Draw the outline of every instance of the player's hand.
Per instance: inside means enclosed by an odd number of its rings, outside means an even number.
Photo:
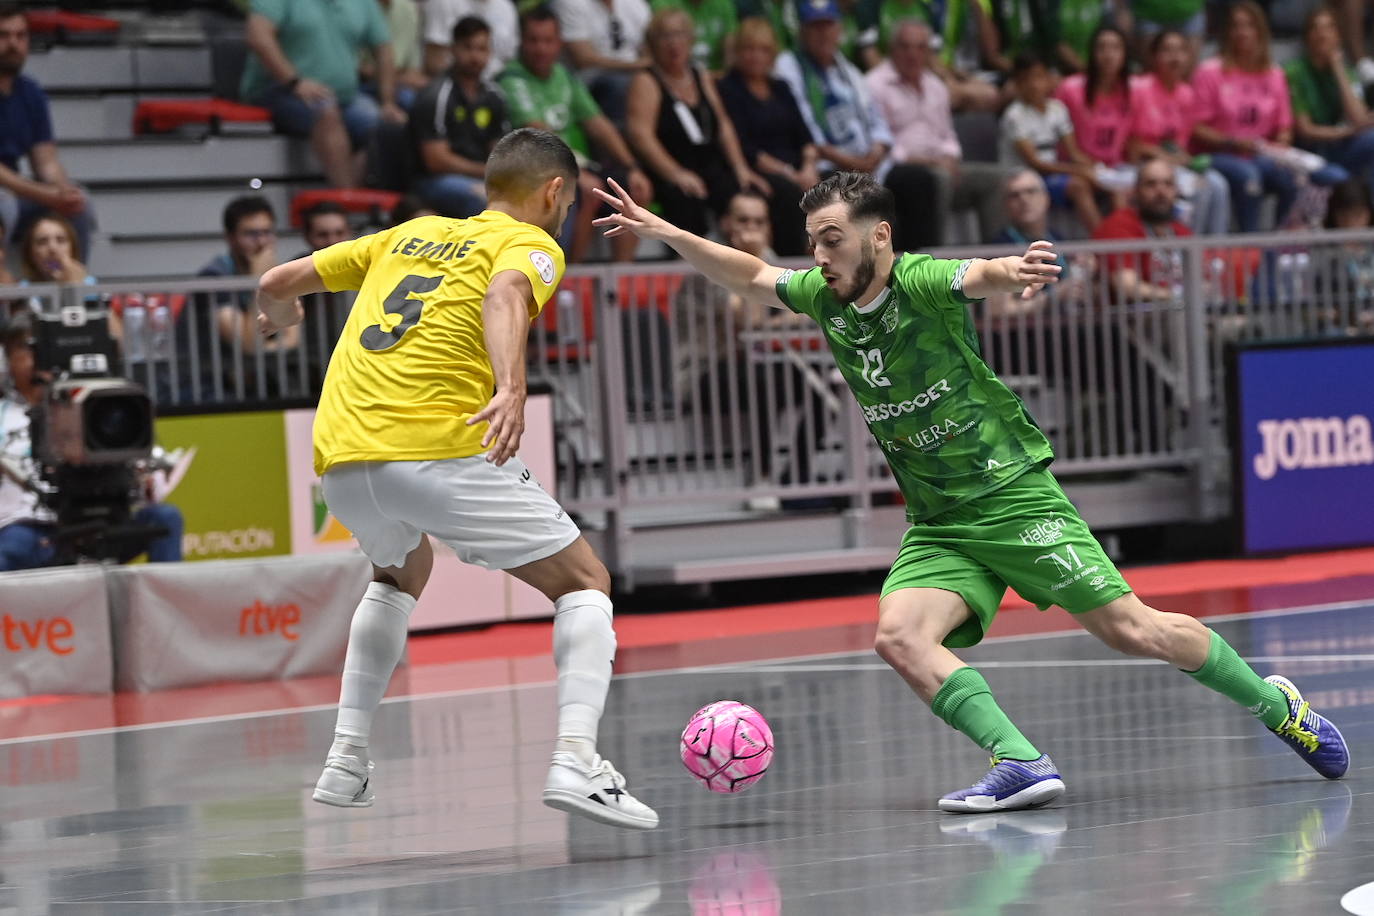
[[[614,179],[607,179],[612,194],[597,188],[593,192],[613,208],[616,212],[592,221],[595,226],[607,227],[604,235],[609,238],[629,232],[646,239],[665,239],[675,227],[638,204],[632,196]]]
[[[482,446],[490,449],[487,455],[487,461],[500,467],[517,453],[524,428],[524,413],[525,395],[499,390],[480,412],[467,419],[466,425],[471,426],[487,421],[489,427],[482,440]]]
[[[257,322],[260,333],[265,337],[269,337],[288,327],[300,324],[304,318],[304,312],[303,305],[300,299],[294,300],[291,304],[289,316],[285,320],[277,321],[268,315],[268,302],[263,295],[259,292]]]
[[[1056,262],[1059,255],[1053,250],[1053,242],[1041,240],[1032,243],[1014,267],[1014,280],[1023,286],[1021,294],[1022,299],[1029,299],[1046,286],[1057,282],[1062,269]]]

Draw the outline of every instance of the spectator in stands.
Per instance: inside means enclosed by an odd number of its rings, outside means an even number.
[[[923,23],[931,33],[931,51],[925,66],[945,83],[949,93],[951,109],[955,111],[972,110],[996,111],[1000,106],[1000,94],[996,86],[970,75],[967,71],[979,67],[984,50],[981,33],[990,29],[983,3],[962,0],[933,4],[920,0],[883,0],[878,8],[878,42],[865,64],[865,69],[871,70],[883,61],[877,48],[886,48],[891,55],[898,26],[905,22]],[[977,46],[970,39],[976,34],[980,37]]]
[[[1092,163],[1099,182],[1115,193],[1114,208],[1124,205],[1128,190],[1134,183],[1134,170],[1126,165],[1126,149],[1132,113],[1130,86],[1127,69],[1127,43],[1125,35],[1113,26],[1102,26],[1093,35],[1085,70],[1066,77],[1058,86],[1054,95],[1068,108],[1077,145]]]
[[[1264,12],[1253,0],[1237,0],[1228,8],[1220,57],[1202,62],[1192,79],[1198,100],[1198,116],[1193,139],[1210,152],[1212,165],[1224,175],[1230,186],[1237,224],[1243,233],[1259,229],[1261,196],[1268,191],[1278,195],[1277,223],[1283,226],[1298,195],[1300,173],[1307,167],[1292,155],[1292,113],[1288,88],[1283,72],[1270,62],[1270,35]],[[1313,184],[1329,186],[1347,178],[1349,173],[1337,165],[1327,164],[1308,175]]]
[[[763,17],[750,17],[741,22],[736,38],[735,65],[717,84],[719,95],[733,125],[745,157],[751,168],[768,182],[773,192],[768,199],[776,249],[781,257],[801,256],[807,252],[803,215],[799,209],[800,195],[818,182],[819,153],[789,85],[771,75],[777,56],[777,44],[772,28]]]
[[[94,212],[87,193],[70,180],[59,159],[47,97],[36,81],[22,74],[29,52],[29,34],[27,18],[18,3],[0,2],[0,221],[5,233],[0,239],[0,248],[7,248],[13,235],[36,213],[49,209],[70,219],[75,227],[81,251],[89,251]],[[27,158],[33,178],[27,178],[20,172],[20,161]]]
[[[1286,63],[1284,68],[1290,92],[1298,145],[1312,151],[1341,166],[1353,175],[1367,181],[1374,181],[1374,117],[1364,103],[1358,77],[1354,69],[1347,65],[1341,45],[1335,13],[1327,7],[1317,7],[1308,15],[1304,29],[1304,54]]]
[[[1185,220],[1195,232],[1212,235],[1228,232],[1231,216],[1230,187],[1221,173],[1209,167],[1210,159],[1192,156],[1188,149],[1197,117],[1196,94],[1185,78],[1190,65],[1190,53],[1185,35],[1175,29],[1165,29],[1156,34],[1150,46],[1150,72],[1131,78],[1131,102],[1132,114],[1128,143],[1128,157],[1135,163],[1154,158],[1162,158],[1174,164],[1181,194],[1185,199],[1191,197],[1192,208],[1191,219]]]
[[[55,558],[56,518],[50,509],[41,503],[36,492],[41,485],[33,456],[28,409],[43,400],[47,378],[36,370],[33,349],[33,328],[30,317],[18,314],[0,335],[8,368],[5,397],[0,400],[0,457],[7,470],[0,474],[0,572],[51,565]],[[184,524],[181,512],[169,504],[149,503],[133,513],[132,519],[136,524],[160,526],[168,531],[146,549],[150,562],[173,562],[182,560],[181,540]],[[23,480],[23,485],[12,478],[11,473]]]
[[[920,21],[908,20],[894,26],[890,44],[890,58],[865,75],[869,91],[895,136],[891,157],[897,162],[924,167],[935,180],[936,195],[929,212],[935,244],[947,244],[946,219],[951,213],[972,208],[978,213],[980,241],[989,237],[1003,224],[1002,185],[1007,171],[999,164],[964,161],[961,143],[955,131],[948,87],[930,68],[933,35],[928,25]]]
[[[514,60],[518,49],[519,24],[516,4],[510,0],[424,0],[424,71],[432,78],[439,77],[451,67],[452,36],[457,22],[466,17],[474,17],[482,20],[490,27],[491,51],[486,69],[482,75],[488,81],[496,81],[507,64]]]
[[[20,245],[21,283],[55,283],[71,285],[90,285],[98,282],[88,272],[81,260],[81,251],[75,229],[66,218],[47,212],[29,223]]]
[[[318,251],[340,242],[349,240],[356,237],[349,222],[347,211],[337,202],[325,200],[311,206],[302,213],[302,223],[303,237],[308,247],[308,252]]]
[[[1032,54],[1044,62],[1049,69],[1062,73],[1076,73],[1084,70],[1096,29],[1102,24],[1108,5],[1098,0],[985,0],[986,4],[973,3],[980,30],[979,42],[984,60],[995,69],[1008,74],[1013,69],[1016,59],[1024,54]]]
[[[193,329],[184,313],[177,325],[179,354],[186,354],[193,345],[199,358],[199,378],[193,381],[191,359],[179,359],[183,387],[197,383],[201,386],[200,400],[214,400],[213,347],[218,343],[226,375],[236,371],[235,360],[241,354],[297,348],[300,337],[300,325],[285,329],[266,342],[258,333],[255,307],[251,290],[240,293],[224,293],[198,298],[190,320],[196,323]],[[275,214],[269,202],[261,196],[251,195],[230,200],[223,213],[223,226],[228,250],[207,263],[197,275],[205,277],[259,277],[277,263]],[[192,395],[183,393],[183,399],[190,400]]]
[[[928,171],[918,166],[894,163],[889,154],[893,144],[892,132],[870,95],[859,70],[840,53],[840,11],[834,0],[803,0],[798,14],[802,23],[799,49],[781,54],[775,73],[787,83],[799,105],[822,158],[821,173],[842,170],[869,172],[894,192],[898,213],[912,218],[900,218],[894,229],[894,248],[900,252],[933,245],[937,241],[926,214],[935,191],[935,180]]]
[[[571,263],[584,259],[594,234],[592,221],[599,209],[591,189],[604,186],[602,175],[587,166],[594,161],[602,163],[600,170],[621,182],[637,200],[651,200],[654,194],[648,177],[639,167],[619,130],[602,112],[588,90],[559,59],[563,48],[558,17],[547,7],[540,6],[522,15],[520,22],[520,49],[518,59],[510,64],[500,79],[514,127],[532,126],[556,132],[569,145],[583,167],[579,179],[579,202],[570,218],[571,228],[561,237]],[[614,261],[633,260],[638,243],[628,232],[610,240]]]
[[[656,12],[671,8],[681,9],[691,17],[695,30],[691,56],[695,65],[714,74],[723,73],[727,66],[734,58],[734,47],[739,26],[739,19],[734,0],[650,0],[652,10]]]
[[[408,112],[412,106],[416,96],[429,82],[424,70],[421,47],[420,12],[415,0],[378,0],[386,12],[388,28],[390,34],[396,85],[395,97],[398,106]],[[377,96],[377,62],[375,56],[365,52],[361,74],[372,95]],[[431,0],[420,0],[427,3]]]
[[[749,167],[730,121],[709,77],[692,62],[693,23],[681,9],[666,9],[654,15],[645,34],[652,64],[648,70],[635,76],[629,88],[627,138],[652,175],[654,195],[666,219],[696,234],[706,234],[708,212],[721,215],[736,191],[750,186],[768,195],[772,187]]]
[[[1346,242],[1341,244],[1314,246],[1311,256],[1315,284],[1313,300],[1323,306],[1314,316],[1319,326],[1308,329],[1313,333],[1334,334],[1374,334],[1374,247],[1365,242]],[[1368,229],[1374,226],[1374,205],[1368,184],[1359,179],[1350,179],[1333,187],[1329,199],[1324,225],[1328,229]]]
[[[650,64],[644,48],[645,33],[652,13],[646,0],[553,0],[570,58],[580,77],[588,86],[601,108],[617,126],[624,126],[629,86],[632,77]]]
[[[1050,202],[1049,195],[1043,176],[1031,168],[1021,168],[1009,175],[1004,182],[1002,190],[1007,224],[988,241],[994,244],[1006,244],[1023,249],[1036,240],[1061,241],[1048,226]],[[1062,255],[1058,263],[1062,264]]]
[[[511,129],[505,101],[493,85],[482,78],[491,56],[491,29],[485,21],[468,15],[453,26],[450,72],[432,82],[419,96],[412,114],[411,126],[419,161],[427,174],[416,181],[415,189],[418,195],[446,217],[463,218],[475,215],[485,208],[483,181],[486,161],[495,143]]]
[[[1178,198],[1174,168],[1167,160],[1155,159],[1143,163],[1138,170],[1134,195],[1134,206],[1118,209],[1101,222],[1093,237],[1100,240],[1129,239],[1166,239],[1190,236],[1192,230],[1174,218]],[[1175,301],[1181,296],[1183,280],[1182,258],[1178,251],[1155,250],[1149,253],[1131,252],[1105,255],[1105,262],[1116,296],[1126,301]]]
[[[393,227],[407,221],[425,216],[438,215],[438,211],[431,208],[417,196],[408,194],[401,197],[389,215],[389,225]]]
[[[354,187],[361,181],[363,158],[353,150],[362,148],[380,117],[401,124],[407,115],[396,103],[396,76],[387,23],[375,0],[252,0],[246,34],[249,54],[239,92],[245,101],[270,109],[277,129],[292,136],[308,137],[328,182],[335,187]],[[359,54],[369,48],[375,56],[377,90],[381,107],[359,89]]]
[[[1094,193],[1107,190],[1097,180],[1091,159],[1079,148],[1067,107],[1059,100],[1050,96],[1051,74],[1043,61],[1029,53],[1024,53],[1016,59],[1013,71],[1016,99],[1004,112],[1001,124],[1001,162],[1008,166],[1027,166],[1043,176],[1053,202],[1059,205],[1071,205],[1086,230],[1093,231],[1102,219]]]

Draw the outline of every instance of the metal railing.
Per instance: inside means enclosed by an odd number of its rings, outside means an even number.
[[[886,466],[838,372],[817,327],[782,310],[747,307],[679,263],[576,267],[530,330],[529,379],[549,385],[554,397],[559,495],[570,510],[603,525],[618,543],[646,519],[688,519],[749,511],[752,506],[864,509],[897,493]],[[1226,473],[1224,354],[1233,341],[1374,332],[1374,231],[1324,233],[1073,243],[1059,246],[1070,269],[1064,282],[1028,302],[1009,295],[974,304],[969,312],[986,361],[1021,398],[1055,445],[1057,475],[1097,479],[1155,471],[1187,475],[1196,492],[1196,519],[1223,512]],[[48,305],[98,297],[119,313],[125,374],[149,387],[159,407],[181,410],[307,401],[315,397],[351,301],[344,295],[311,297],[301,329],[263,347],[255,335],[248,277],[0,289],[0,301],[19,297]],[[953,256],[1009,254],[1005,248],[938,252]]]

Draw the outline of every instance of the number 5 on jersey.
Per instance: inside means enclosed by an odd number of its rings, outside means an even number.
[[[383,330],[381,324],[370,325],[361,333],[360,342],[365,349],[372,351],[383,351],[397,344],[408,330],[419,322],[425,303],[422,299],[409,297],[413,294],[422,294],[434,291],[442,282],[443,276],[426,277],[408,274],[383,301],[383,309],[386,314],[398,315],[400,319],[391,330]]]
[[[859,350],[863,363],[861,374],[865,382],[872,387],[890,387],[892,383],[884,373],[885,367],[883,355],[880,349],[875,348],[867,351]]]

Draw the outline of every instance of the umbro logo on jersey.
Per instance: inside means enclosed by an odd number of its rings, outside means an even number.
[[[842,317],[832,317],[830,320],[835,327],[841,331],[846,330],[846,323]]]

